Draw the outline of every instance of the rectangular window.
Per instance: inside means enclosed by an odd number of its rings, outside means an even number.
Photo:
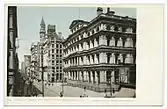
[[[62,48],[62,45],[60,45],[60,48]]]
[[[54,47],[54,44],[52,44],[52,47]]]
[[[56,48],[60,47],[59,46],[59,44],[56,44]]]
[[[52,49],[52,53],[54,53],[54,49]]]
[[[62,53],[62,50],[60,50],[60,53]]]
[[[56,53],[58,53],[58,49],[57,48]]]

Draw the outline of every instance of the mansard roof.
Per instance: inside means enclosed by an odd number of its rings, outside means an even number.
[[[71,29],[75,26],[80,23],[90,23],[87,21],[81,20],[77,19],[79,20],[73,20],[69,28],[70,29]]]

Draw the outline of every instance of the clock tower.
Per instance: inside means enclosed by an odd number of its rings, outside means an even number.
[[[45,30],[45,23],[43,17],[42,18],[40,26],[40,33],[39,31],[40,37],[41,42],[43,38],[44,39],[46,31]]]

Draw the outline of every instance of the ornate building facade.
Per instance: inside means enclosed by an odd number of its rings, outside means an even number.
[[[63,48],[62,44],[63,38],[61,33],[59,32],[57,35],[55,25],[50,25],[50,23],[47,27],[47,31],[46,33],[45,23],[43,19],[43,17],[40,26],[41,26],[40,33],[40,44],[42,52],[43,60],[39,61],[42,63],[39,65],[43,64],[44,72],[44,80],[51,82],[58,82],[62,80],[63,72],[63,66],[62,62]]]
[[[7,44],[8,42],[7,49],[7,57],[8,55],[7,60],[7,96],[17,96],[18,92],[20,79],[19,80],[20,76],[19,67],[19,62],[16,45],[16,38],[18,38],[17,29],[17,7],[15,6],[8,6],[8,23],[7,28],[8,34],[7,32],[8,37]]]
[[[38,54],[37,56],[38,50],[38,45],[37,44],[39,43],[32,43],[30,50],[31,52],[31,77],[36,78],[36,79],[39,78],[39,68],[37,58]]]
[[[112,87],[112,89],[118,90],[120,86],[124,86],[131,87],[135,88],[136,84],[136,18],[131,18],[127,16],[121,16],[115,15],[115,12],[107,8],[107,12],[103,13],[103,8],[97,8],[97,15],[94,19],[89,22],[81,20],[74,20],[71,24],[69,28],[72,32],[67,39],[63,42],[64,50],[64,72],[65,76],[68,80],[68,85],[75,86],[83,88],[85,87],[90,90],[101,92],[105,90],[110,91]]]

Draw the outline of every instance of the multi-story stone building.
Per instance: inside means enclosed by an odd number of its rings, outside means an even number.
[[[107,8],[107,12],[104,13],[102,8],[97,8],[97,15],[94,19],[89,22],[81,20],[74,20],[71,24],[69,28],[71,31],[71,33],[67,39],[63,42],[64,50],[64,64],[65,62],[64,69],[65,75],[68,79],[68,84],[74,86],[81,87],[81,88],[85,87],[90,90],[98,91],[100,92],[105,90],[110,91],[113,89],[117,90],[120,85],[128,87],[135,87],[136,83],[136,18],[131,18],[127,16],[121,16],[115,15],[115,12],[110,10],[110,8]]]
[[[24,55],[24,63],[25,73],[29,78],[31,75],[31,55]]]
[[[7,36],[8,34],[7,38],[8,40],[7,44],[8,42],[7,49],[7,57],[8,55],[7,60],[7,96],[17,96],[19,87],[19,62],[18,55],[16,49],[17,49],[16,46],[16,38],[18,38],[17,29],[17,7],[15,6],[9,6],[8,9],[8,22],[7,29],[8,31]]]
[[[63,40],[62,35],[59,31],[59,34],[56,33],[56,30],[55,25],[48,25],[47,27],[47,31],[46,33],[45,27],[45,23],[43,19],[43,17],[40,26],[41,26],[40,33],[40,45],[42,48],[40,49],[44,52],[42,52],[43,60],[41,60],[42,65],[43,63],[44,73],[44,79],[51,82],[57,82],[62,80],[63,70],[62,59],[63,49],[62,42]]]
[[[39,79],[39,68],[38,70],[39,66],[38,68],[37,58],[38,54],[37,56],[38,48],[36,47],[38,47],[37,43],[35,44],[36,43],[32,43],[30,51],[31,51],[31,75],[32,77],[37,79],[38,77]]]

